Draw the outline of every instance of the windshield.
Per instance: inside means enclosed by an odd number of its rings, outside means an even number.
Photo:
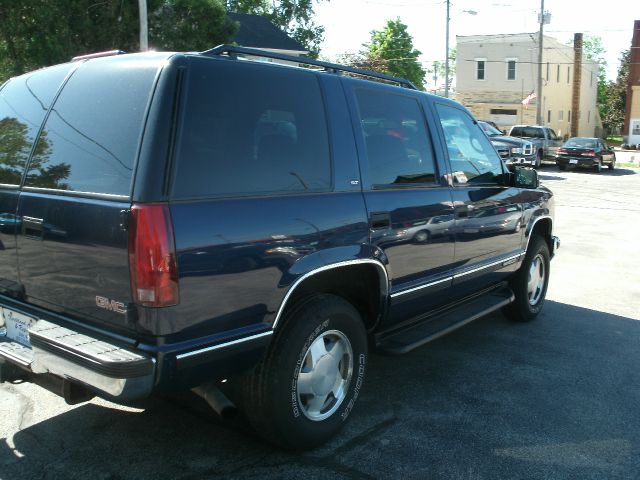
[[[487,123],[482,121],[478,121],[478,124],[482,129],[489,137],[496,136],[501,136],[504,134],[498,130],[491,125]]]
[[[582,148],[591,148],[591,149],[596,147],[596,140],[589,138],[572,138],[566,142],[565,147]]]

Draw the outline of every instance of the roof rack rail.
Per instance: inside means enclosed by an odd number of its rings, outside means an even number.
[[[381,80],[385,82],[396,84],[410,89],[417,90],[416,86],[410,81],[405,79],[368,70],[336,64],[317,60],[306,57],[300,57],[252,48],[224,44],[199,53],[202,55],[209,56],[218,56],[226,54],[230,57],[235,57],[239,54],[269,58],[287,61],[305,65],[321,67],[324,71],[340,75],[343,72],[350,73],[359,76]]]
[[[126,52],[117,49],[113,50],[88,54],[73,57],[70,61],[74,61],[85,60],[95,58],[110,56],[125,54]]]

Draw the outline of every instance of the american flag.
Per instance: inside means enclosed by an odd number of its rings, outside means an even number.
[[[533,90],[529,95],[522,100],[522,106],[523,104],[526,110],[527,108],[527,107],[531,100],[535,99],[537,96],[535,92]]]

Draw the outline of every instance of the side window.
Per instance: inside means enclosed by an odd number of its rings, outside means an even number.
[[[27,174],[26,186],[94,193],[125,195],[130,193],[132,173],[147,106],[160,61],[143,62],[139,59],[105,58],[88,61],[77,70],[67,83],[53,107],[42,132]]]
[[[331,189],[331,163],[324,105],[318,80],[314,73],[279,67],[273,67],[247,62],[231,62],[197,58],[192,58],[174,176],[173,185],[173,197],[180,198],[210,196],[232,196],[325,191]]]
[[[379,90],[357,89],[356,96],[362,133],[365,141],[369,171],[369,179],[372,186],[411,184],[433,184],[436,179],[433,153],[426,127],[423,112],[417,99]]]
[[[473,183],[498,183],[502,180],[503,168],[501,160],[485,134],[469,115],[465,112],[456,108],[441,104],[437,104],[437,109],[447,145],[453,178],[453,182],[458,184]]]
[[[0,184],[19,185],[36,136],[53,99],[63,80],[72,67],[72,64],[65,64],[23,75],[10,80],[0,91]]]

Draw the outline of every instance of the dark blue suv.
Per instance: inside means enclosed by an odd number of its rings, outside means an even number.
[[[222,414],[237,404],[262,435],[285,448],[311,448],[333,436],[350,414],[362,388],[371,347],[389,354],[404,353],[498,308],[519,322],[533,319],[542,308],[549,278],[549,262],[559,244],[553,233],[553,197],[530,168],[509,172],[474,118],[458,103],[418,91],[406,80],[343,66],[223,45],[203,53],[148,53],[87,57],[10,79],[0,92],[0,374],[4,380],[20,377],[51,387],[73,404],[97,395],[125,404],[156,393],[191,388]],[[302,66],[251,61],[255,56]]]

